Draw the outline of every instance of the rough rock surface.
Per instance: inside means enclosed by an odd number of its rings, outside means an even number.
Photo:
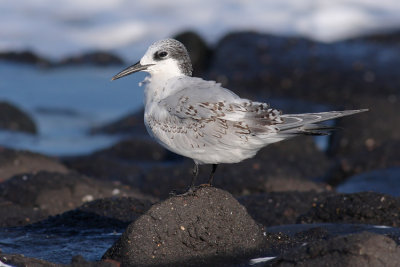
[[[39,154],[27,151],[16,150],[10,149],[4,147],[0,147],[0,182],[4,181],[18,174],[29,173],[36,173],[40,171],[44,171],[64,173],[68,172],[68,168],[58,161],[56,159]]]
[[[0,184],[0,214],[2,214],[0,222],[0,226],[16,226],[34,222],[45,218],[50,215],[58,214],[68,210],[76,208],[84,203],[95,199],[114,196],[135,196],[139,198],[146,198],[146,196],[136,192],[128,187],[119,185],[115,183],[98,181],[76,173],[66,173],[66,174],[47,172],[42,171],[35,174],[28,174],[18,175]]]
[[[60,265],[58,264],[52,263],[44,260],[27,257],[23,255],[13,254],[4,254],[0,252],[0,264],[1,266],[1,262],[12,266],[25,266],[46,267],[60,267]]]
[[[25,226],[26,229],[46,229],[50,231],[55,228],[54,233],[57,234],[57,228],[59,228],[66,232],[69,228],[73,232],[78,232],[83,229],[112,228],[121,231],[127,227],[129,223],[133,222],[147,211],[155,202],[155,200],[150,198],[149,199],[130,197],[113,197],[109,198],[105,198],[97,199],[93,201],[85,203],[81,206],[73,210],[70,210],[63,213],[52,216],[44,220]]]
[[[300,192],[293,191],[291,192],[271,192],[262,194],[243,196],[238,198],[239,202],[244,205],[251,216],[259,223],[267,227],[275,225],[295,224],[299,216],[309,211],[313,207],[329,196],[333,196],[334,192],[326,192],[318,193],[314,191]]]
[[[206,264],[216,258],[223,258],[231,262],[241,256],[257,251],[263,241],[262,229],[255,223],[247,213],[245,208],[238,203],[229,193],[212,187],[202,187],[195,191],[193,195],[171,197],[163,202],[155,205],[144,215],[128,226],[121,238],[104,254],[103,259],[113,259],[121,262],[123,266],[140,265],[173,264],[191,263]]]
[[[95,200],[84,204],[77,209],[81,211],[93,213],[101,216],[115,219],[119,220],[123,222],[131,222],[135,220],[142,215],[155,203],[155,199],[148,199],[128,197],[114,197],[110,198],[104,198]]]
[[[383,235],[375,234],[367,232],[347,235],[333,238],[327,241],[319,241],[306,244],[284,254],[272,262],[264,264],[267,266],[344,266],[352,266],[356,267],[373,266],[399,266],[400,262],[399,256],[400,252],[400,247],[390,238]]]
[[[0,102],[0,128],[9,130],[16,131],[24,132],[32,134],[36,134],[37,130],[36,125],[32,118],[25,112],[13,105],[6,102]]]
[[[341,223],[360,223],[392,226],[397,228],[400,224],[400,199],[379,193],[367,192],[361,192],[363,193],[345,194],[339,194],[328,197],[323,201],[318,203],[304,215],[299,217],[298,222],[303,223],[330,222]]]
[[[400,167],[400,150],[400,141],[388,140],[383,142],[377,147],[370,149],[372,150],[361,149],[356,153],[340,156],[336,159],[332,167],[331,171],[328,172],[324,179],[325,182],[333,186],[336,186],[346,180],[349,179],[355,175],[360,175],[375,170],[379,170]],[[369,141],[365,142],[369,144]]]
[[[320,43],[302,38],[275,36],[250,32],[231,33],[223,38],[217,45],[209,76],[219,81],[242,96],[251,97],[262,95],[266,97],[275,96],[293,97],[323,103],[342,105],[347,102],[352,103],[357,97],[367,94],[371,96],[385,96],[397,93],[400,80],[395,70],[400,61],[400,57],[397,48],[389,44],[368,42],[364,40],[336,42],[330,44]]]
[[[177,159],[177,155],[167,150],[153,140],[149,137],[145,137],[143,138],[131,138],[121,141],[114,145],[109,148],[104,149],[94,153],[91,156],[95,157],[112,158],[120,159],[126,161],[165,161]]]

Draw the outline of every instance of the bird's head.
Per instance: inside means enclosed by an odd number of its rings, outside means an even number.
[[[184,75],[191,76],[192,74],[192,66],[190,58],[184,45],[180,42],[174,39],[166,39],[155,42],[151,45],[139,62],[125,69],[114,76],[111,80],[115,80],[130,74],[140,71],[146,71],[152,75],[160,73],[173,77],[174,76]]]

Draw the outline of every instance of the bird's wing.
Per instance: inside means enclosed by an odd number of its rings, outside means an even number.
[[[169,86],[175,86],[180,87],[174,94],[160,101],[159,105],[161,105],[172,115],[182,119],[209,122],[219,120],[225,120],[233,124],[237,127],[249,130],[253,132],[261,131],[265,132],[271,130],[267,126],[275,125],[282,122],[280,110],[273,109],[267,104],[258,102],[254,102],[246,99],[242,99],[232,92],[224,88],[218,83],[211,81],[207,81],[197,78],[185,77],[184,81],[180,80]]]

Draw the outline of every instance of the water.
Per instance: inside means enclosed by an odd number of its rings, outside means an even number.
[[[88,134],[89,129],[119,118],[127,113],[142,108],[143,99],[143,89],[138,86],[138,82],[144,78],[144,73],[133,75],[120,81],[110,82],[110,78],[123,67],[116,67],[101,68],[91,67],[58,68],[49,70],[29,66],[0,63],[0,100],[12,103],[23,109],[32,116],[38,127],[39,131],[37,136],[5,131],[0,131],[0,145],[16,148],[25,149],[51,155],[72,155],[89,153],[93,151],[110,145],[118,140],[117,136],[104,136],[100,135],[92,136]]]
[[[15,254],[22,254],[27,257],[32,257],[57,263],[66,264],[70,263],[72,256],[81,255],[87,260],[92,261],[98,261],[106,251],[118,239],[122,232],[115,232],[108,229],[91,229],[89,230],[75,229],[74,233],[68,232],[74,229],[67,228],[63,230],[59,229],[55,231],[52,229],[28,231],[22,227],[19,228],[4,228],[0,229],[0,246],[3,253]]]
[[[399,188],[400,182],[400,167],[392,167],[390,168],[374,170],[355,175],[349,178],[343,183],[337,186],[337,192],[342,193],[352,193],[370,191],[391,195],[396,197],[400,196]]]

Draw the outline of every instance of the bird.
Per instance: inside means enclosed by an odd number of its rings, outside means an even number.
[[[148,133],[160,144],[167,149],[177,154],[193,159],[194,163],[193,174],[189,191],[195,187],[195,182],[199,172],[199,165],[211,164],[212,168],[207,185],[211,186],[218,164],[227,163],[237,163],[249,158],[254,157],[259,150],[267,145],[300,135],[323,135],[332,128],[321,124],[321,122],[366,111],[369,109],[350,110],[296,114],[285,114],[265,103],[242,98],[233,92],[223,87],[219,83],[192,76],[192,64],[187,50],[182,43],[174,39],[169,38],[157,41],[149,47],[142,58],[135,64],[128,67],[112,77],[113,81],[136,72],[143,71],[149,74],[139,85],[144,87],[144,120]]]

